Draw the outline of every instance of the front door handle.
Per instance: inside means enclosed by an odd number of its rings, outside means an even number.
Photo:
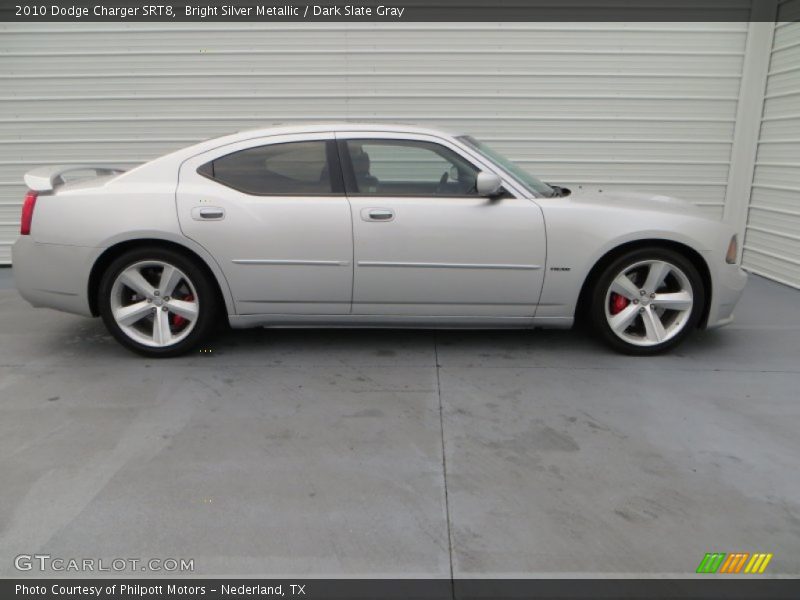
[[[224,218],[225,212],[223,208],[219,207],[210,207],[196,207],[192,209],[191,214],[193,219],[198,220],[221,220]]]
[[[366,208],[361,211],[362,219],[368,221],[392,221],[395,216],[394,210],[383,208]]]

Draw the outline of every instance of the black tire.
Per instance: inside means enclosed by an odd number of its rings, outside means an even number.
[[[628,355],[645,356],[660,354],[678,345],[696,329],[703,313],[706,300],[706,293],[702,279],[693,263],[680,252],[665,248],[652,247],[638,249],[627,252],[616,258],[603,269],[590,292],[588,314],[592,328],[600,339],[614,350]],[[639,345],[627,341],[615,333],[608,321],[606,311],[610,288],[615,278],[627,268],[645,261],[663,261],[679,269],[691,285],[692,307],[679,317],[670,313],[665,313],[668,318],[672,316],[676,331],[670,338],[660,343],[646,342],[652,345]],[[631,329],[644,328],[644,323],[635,321],[644,317],[635,317]],[[677,275],[669,275],[667,284],[672,281],[671,276],[678,280]],[[639,311],[645,310],[640,306]]]
[[[98,288],[98,308],[103,321],[112,336],[123,346],[141,355],[154,358],[162,358],[173,357],[188,353],[206,339],[214,329],[218,322],[220,304],[216,287],[207,272],[194,260],[179,252],[170,249],[154,246],[145,246],[126,252],[113,261],[104,272]],[[112,312],[112,292],[115,282],[120,274],[133,265],[149,261],[157,261],[176,267],[187,277],[194,288],[191,300],[197,303],[197,317],[192,328],[185,336],[175,343],[162,346],[149,346],[134,339],[123,330],[117,322]]]

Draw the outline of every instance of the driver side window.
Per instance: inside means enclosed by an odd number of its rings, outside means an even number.
[[[439,196],[477,196],[476,183],[478,169],[452,150],[435,143],[407,140],[352,139],[345,142],[351,168],[347,183],[347,193],[352,194],[382,196],[418,196],[422,197]]]

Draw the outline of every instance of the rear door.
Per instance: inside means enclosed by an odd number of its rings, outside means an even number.
[[[187,160],[181,167],[177,195],[178,214],[183,233],[203,246],[215,257],[229,282],[239,314],[347,314],[350,310],[352,291],[352,228],[349,205],[344,192],[335,144],[332,133],[312,136],[278,136],[237,143]]]
[[[354,243],[354,278],[353,313],[434,317],[533,317],[542,286],[546,247],[543,217],[539,206],[529,199],[507,195],[496,200],[478,196],[474,185],[478,171],[489,168],[445,140],[432,137],[382,133],[337,132],[347,191],[352,208]]]

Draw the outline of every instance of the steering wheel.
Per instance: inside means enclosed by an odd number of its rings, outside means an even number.
[[[444,187],[447,183],[449,179],[449,174],[446,170],[442,175],[437,186],[436,191],[436,195],[440,195],[445,191]]]

